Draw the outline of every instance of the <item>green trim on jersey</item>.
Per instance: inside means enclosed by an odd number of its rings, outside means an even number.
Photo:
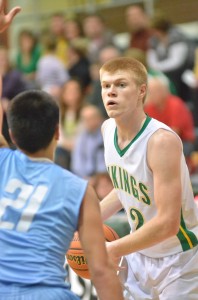
[[[153,118],[151,118],[147,115],[146,119],[142,127],[135,137],[132,140],[125,148],[121,150],[119,147],[118,142],[117,127],[116,127],[114,135],[114,145],[119,155],[122,157],[130,147],[139,137],[144,131],[151,120]]]
[[[184,222],[182,211],[181,212],[181,221],[179,231],[177,235],[178,238],[181,244],[183,251],[187,251],[187,250],[191,249],[197,245],[198,245],[198,240],[194,233],[193,232],[188,230],[186,227],[185,220]]]

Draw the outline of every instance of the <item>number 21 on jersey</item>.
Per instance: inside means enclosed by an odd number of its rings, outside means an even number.
[[[5,188],[5,193],[9,196],[0,198],[0,228],[3,229],[13,230],[14,229],[21,232],[27,232],[31,225],[32,221],[38,210],[41,204],[44,199],[48,189],[46,185],[39,185],[36,187],[24,183],[17,179],[11,179],[7,184]],[[21,210],[21,214],[19,220],[14,223],[10,216],[6,214],[6,208],[10,207],[17,210]]]

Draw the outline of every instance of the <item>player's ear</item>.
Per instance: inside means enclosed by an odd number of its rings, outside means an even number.
[[[147,85],[146,84],[142,84],[140,87],[139,92],[139,100],[143,101],[141,100],[144,99],[145,96],[147,92]]]
[[[11,140],[14,145],[16,145],[16,143],[12,133],[11,129],[9,129],[9,133]]]
[[[60,127],[58,123],[55,130],[55,140],[58,141],[60,136]]]

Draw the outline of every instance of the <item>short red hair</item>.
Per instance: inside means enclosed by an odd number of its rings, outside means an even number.
[[[115,73],[120,70],[121,71],[123,71],[131,73],[132,77],[136,82],[137,85],[147,84],[147,71],[144,65],[139,61],[133,58],[123,57],[119,57],[110,60],[103,64],[103,65],[100,70],[100,74],[104,73],[102,72],[107,72],[111,74]]]

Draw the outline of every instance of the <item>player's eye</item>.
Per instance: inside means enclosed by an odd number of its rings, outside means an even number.
[[[104,84],[103,83],[102,88],[109,88],[110,86],[110,84]]]
[[[119,82],[119,87],[123,88],[126,87],[126,83],[121,82],[120,84]]]

